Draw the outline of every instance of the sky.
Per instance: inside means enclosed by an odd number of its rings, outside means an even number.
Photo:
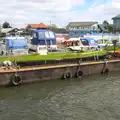
[[[69,22],[90,21],[96,21],[100,23],[101,23],[105,20],[106,20],[111,23],[112,23],[112,17],[116,16],[116,15],[120,14],[120,0],[63,0],[65,1],[61,0],[7,0],[9,1],[4,0],[0,0],[0,24],[1,24],[6,21],[10,23],[13,27],[23,28],[28,24],[33,24],[44,23],[48,25],[50,24],[50,20],[51,22],[51,24],[55,24],[59,27],[65,27]]]

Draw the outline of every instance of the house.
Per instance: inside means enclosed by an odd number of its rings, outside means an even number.
[[[75,37],[83,36],[89,33],[90,34],[94,33],[98,33],[99,32],[98,27],[98,22],[94,22],[88,21],[90,22],[70,22],[67,26],[66,28],[69,33],[69,36],[72,36],[70,37],[75,36],[73,37],[77,36]]]
[[[113,22],[113,32],[116,33],[120,33],[120,14],[112,18]]]
[[[14,28],[1,28],[1,33],[7,33],[16,32],[20,29]]]
[[[42,23],[39,24],[28,24],[25,29],[26,31],[30,31],[38,29],[47,29],[49,27]]]
[[[18,28],[1,28],[1,33],[5,35],[16,35],[19,30]]]

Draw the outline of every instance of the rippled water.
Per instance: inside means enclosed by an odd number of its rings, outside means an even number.
[[[29,85],[23,85],[19,87],[9,88],[1,88],[0,91],[0,120],[120,120],[120,77],[119,73],[110,74],[108,75],[98,75],[86,77],[83,78],[83,80],[74,79],[66,81],[58,80],[40,83]]]

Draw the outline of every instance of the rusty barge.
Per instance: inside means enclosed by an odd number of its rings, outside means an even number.
[[[18,69],[14,68],[10,69],[0,69],[0,86],[7,86],[12,85],[17,86],[21,84],[31,83],[36,82],[49,80],[58,79],[69,79],[75,77],[81,77],[86,75],[99,74],[106,72],[120,71],[120,60],[118,59],[116,60],[110,60],[106,62],[101,60],[102,61],[94,61],[75,63],[68,63],[54,64],[31,66],[21,67]]]

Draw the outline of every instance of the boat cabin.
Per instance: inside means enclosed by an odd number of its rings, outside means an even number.
[[[84,46],[87,46],[91,48],[92,47],[97,47],[97,41],[95,39],[91,38],[80,38],[81,41]]]
[[[37,51],[39,46],[39,50],[41,48],[44,48],[48,50],[50,49],[55,50],[57,49],[56,40],[56,38],[55,33],[50,30],[46,29],[37,29],[39,30],[35,30],[34,29],[33,34],[31,42],[31,46],[30,49]]]

